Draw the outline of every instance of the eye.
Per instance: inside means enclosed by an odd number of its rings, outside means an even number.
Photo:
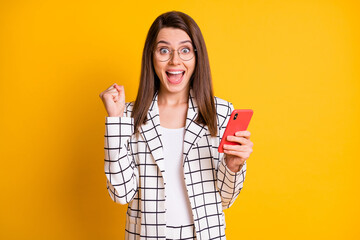
[[[189,49],[191,48],[185,47],[181,49],[181,53],[186,54],[190,53],[191,50]]]
[[[159,50],[160,54],[168,54],[169,53],[169,49],[165,48],[160,48]]]

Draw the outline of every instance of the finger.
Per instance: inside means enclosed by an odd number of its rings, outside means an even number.
[[[232,136],[228,136],[227,139],[228,141],[235,142],[246,145],[247,143],[248,145],[249,140],[245,139],[247,138],[242,137]]]
[[[119,85],[115,85],[115,87],[119,94],[119,101],[124,102],[125,102],[125,93],[124,86],[120,85],[119,87]]]
[[[113,90],[106,90],[100,93],[99,96],[102,100],[104,97],[110,96],[114,96],[112,95],[117,94],[117,92],[114,88]]]
[[[104,91],[99,94],[99,97],[102,99],[104,99],[104,97],[108,97],[108,96],[113,98],[113,99],[117,98],[118,94],[118,90],[114,87],[117,86],[119,86],[115,83],[113,84]]]
[[[115,102],[117,102],[119,98],[119,94],[115,88],[114,90],[112,90],[104,92],[101,99],[104,101],[111,99],[112,100]]]
[[[114,85],[114,88],[121,93],[124,92],[124,86],[120,85]]]
[[[245,138],[249,139],[251,134],[249,131],[239,131],[235,133],[235,136],[241,137],[245,137]]]
[[[115,87],[110,89],[109,89],[105,92],[108,92],[115,93],[113,92],[118,93],[118,91]]]
[[[229,150],[225,150],[224,148],[224,153],[235,156],[243,160],[245,159],[246,160],[249,156],[249,154],[245,152],[240,152]]]
[[[115,89],[108,90],[102,95],[110,95],[114,96],[119,95],[119,92],[114,88]]]
[[[117,84],[115,83],[113,84],[109,87],[106,89],[109,90],[114,89]]]
[[[244,145],[236,145],[224,144],[223,148],[227,150],[238,151],[242,152],[249,151],[250,151],[248,146]]]

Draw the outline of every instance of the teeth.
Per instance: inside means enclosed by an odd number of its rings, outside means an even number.
[[[167,71],[168,73],[173,74],[179,74],[185,72],[183,71],[177,71],[173,72]]]

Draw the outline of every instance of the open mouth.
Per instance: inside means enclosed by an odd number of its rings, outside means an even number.
[[[174,84],[177,84],[181,82],[185,73],[185,71],[166,71],[166,73],[168,81]]]

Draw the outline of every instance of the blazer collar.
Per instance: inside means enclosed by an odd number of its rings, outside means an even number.
[[[200,139],[206,132],[208,128],[207,127],[206,125],[200,123],[196,123],[195,121],[199,113],[199,110],[194,96],[194,92],[191,88],[190,91],[188,103],[188,108],[185,126],[184,144],[183,155],[183,165],[186,160],[189,153],[192,148]]]
[[[156,92],[150,105],[147,116],[147,122],[140,127],[140,133],[146,142],[155,160],[155,161],[163,175],[165,181],[164,173],[165,171],[165,163],[164,159],[162,139],[161,134],[159,130],[160,122],[158,104],[158,92]],[[185,129],[183,152],[183,165],[191,149],[199,140],[206,132],[208,126],[201,124],[195,122],[198,112],[198,107],[194,97],[194,93],[192,89],[190,89],[187,114],[186,118]]]

